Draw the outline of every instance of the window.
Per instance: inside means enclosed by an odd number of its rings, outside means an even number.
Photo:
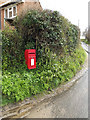
[[[11,7],[5,9],[5,14],[4,18],[8,18],[7,19],[16,17],[17,13],[17,7],[15,6]]]
[[[8,15],[7,10],[6,8],[5,13],[6,18],[8,18]]]
[[[16,7],[13,7],[13,16],[16,16]]]

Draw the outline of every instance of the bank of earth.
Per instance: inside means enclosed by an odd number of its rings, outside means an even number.
[[[87,56],[85,52],[81,46],[80,46],[70,55],[72,56],[64,57],[60,63],[55,59],[56,65],[55,63],[55,68],[44,68],[43,67],[44,71],[40,70],[33,71],[23,70],[23,73],[18,72],[14,72],[12,73],[11,71],[7,71],[7,75],[6,73],[3,77],[3,87],[2,85],[4,92],[8,90],[8,96],[3,95],[2,98],[2,102],[1,106],[3,106],[7,105],[11,103],[15,103],[18,102],[18,98],[14,100],[14,96],[11,95],[12,97],[9,96],[12,92],[15,93],[17,92],[22,95],[22,99],[21,101],[25,99],[35,97],[36,94],[41,94],[46,93],[48,94],[52,92],[54,88],[60,87],[60,85],[65,84],[73,78],[78,71],[82,69],[82,65],[83,65],[85,61]],[[24,95],[27,90],[28,93],[28,86],[31,86],[31,91],[32,89],[33,93],[32,95]],[[39,83],[39,77],[43,77],[42,78],[42,83]],[[43,83],[43,80],[44,81],[50,81],[48,80],[53,79],[49,82],[51,83]],[[40,85],[44,84],[44,88],[46,89],[42,89],[41,90]],[[13,87],[12,82],[14,82],[14,86]],[[5,88],[5,84],[9,84],[6,86]],[[22,85],[21,87],[19,86]],[[55,79],[54,77],[55,75]],[[18,97],[18,94],[17,96]]]
[[[27,116],[29,113],[30,115],[29,111],[37,105],[41,104],[41,102],[49,101],[49,100],[61,93],[67,90],[81,77],[87,70],[87,60],[86,58],[87,56],[85,52],[81,47],[80,50],[80,54],[78,51],[78,55],[81,54],[80,58],[82,55],[83,61],[80,67],[78,68],[76,72],[78,74],[74,75],[76,77],[74,77],[68,81],[63,82],[51,91],[48,90],[43,92],[40,94],[35,95],[22,101],[20,101],[16,103],[7,105],[2,107],[2,112],[3,118],[23,118]]]

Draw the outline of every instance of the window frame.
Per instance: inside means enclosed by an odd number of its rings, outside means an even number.
[[[17,15],[17,5],[11,5],[13,6],[9,6],[4,9],[4,18],[7,19],[12,19],[16,17]],[[14,17],[14,6],[16,9],[16,15]],[[12,17],[10,17],[10,12],[12,12]],[[6,9],[7,11],[7,18],[6,15]],[[11,10],[8,9],[12,8],[11,9]]]

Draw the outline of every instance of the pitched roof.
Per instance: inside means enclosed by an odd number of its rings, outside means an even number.
[[[0,0],[0,8],[5,6],[9,4],[18,3],[27,1],[25,2],[39,2],[39,0],[3,0],[3,3],[2,0]]]
[[[1,0],[0,1],[1,5],[0,3],[0,8],[6,6],[6,5],[15,3],[24,2],[26,0],[4,0],[2,3]]]

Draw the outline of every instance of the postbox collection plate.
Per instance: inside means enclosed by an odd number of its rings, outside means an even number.
[[[34,64],[34,59],[31,59],[31,66],[35,65]]]

